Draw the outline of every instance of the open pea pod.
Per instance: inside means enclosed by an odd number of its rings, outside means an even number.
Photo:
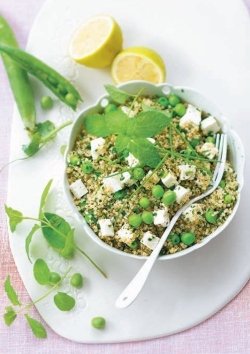
[[[0,43],[0,52],[4,53],[10,57],[14,61],[23,69],[41,81],[47,87],[62,101],[69,106],[74,110],[76,109],[78,102],[82,100],[80,95],[73,85],[66,79],[63,76],[43,62],[32,55],[20,49],[5,45]]]

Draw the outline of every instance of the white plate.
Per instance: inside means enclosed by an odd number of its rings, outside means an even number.
[[[63,158],[59,152],[60,146],[66,142],[70,128],[66,128],[54,143],[48,146],[34,158],[11,166],[9,174],[8,205],[23,211],[27,215],[36,215],[41,191],[48,180],[53,177],[55,181],[48,208],[52,208],[67,218],[76,227],[76,236],[79,244],[92,254],[110,275],[108,280],[103,279],[80,256],[74,261],[74,269],[83,272],[87,279],[85,289],[76,293],[77,305],[76,310],[65,314],[56,309],[51,297],[37,305],[38,310],[51,328],[63,337],[85,343],[96,343],[128,341],[152,338],[178,332],[191,327],[211,316],[235,296],[249,279],[250,271],[249,255],[250,249],[249,226],[247,220],[249,187],[247,183],[243,190],[242,201],[236,216],[226,231],[201,249],[179,259],[157,263],[141,295],[131,307],[125,310],[115,309],[114,303],[117,296],[141,265],[140,261],[114,255],[102,249],[85,236],[80,225],[73,217],[65,202],[60,181],[63,173]],[[218,104],[243,139],[246,147],[249,139],[250,46],[250,27],[247,13],[241,2],[208,0],[202,3],[198,0],[180,1],[119,0],[51,0],[46,2],[37,19],[31,32],[28,49],[52,65],[75,82],[88,104],[93,103],[103,92],[103,84],[111,80],[107,70],[97,71],[73,65],[67,55],[67,48],[71,34],[77,26],[91,16],[100,13],[112,14],[122,26],[125,37],[125,45],[148,45],[159,51],[166,61],[169,73],[168,80],[174,84],[195,87]],[[31,226],[28,222],[19,226],[15,235],[10,235],[10,245],[19,271],[30,296],[35,299],[45,291],[44,287],[37,285],[32,277],[32,268],[25,255],[24,240]],[[67,266],[50,250],[37,234],[31,247],[33,257],[45,257],[53,269],[63,271]],[[12,127],[11,160],[20,156],[20,146],[26,139],[21,123],[15,113]],[[58,122],[75,115],[58,103],[52,112],[38,114],[45,119],[50,118]],[[107,319],[107,328],[103,331],[94,330],[89,324],[91,316],[102,315]],[[34,79],[34,84],[38,96],[46,92]],[[245,179],[249,181],[249,167]]]

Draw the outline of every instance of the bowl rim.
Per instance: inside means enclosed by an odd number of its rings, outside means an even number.
[[[240,167],[240,172],[237,176],[238,184],[239,182],[238,198],[233,210],[224,223],[217,228],[214,232],[207,236],[199,243],[194,244],[194,245],[176,253],[172,254],[163,255],[157,258],[161,261],[175,259],[186,255],[199,249],[204,246],[221,233],[230,223],[235,215],[239,205],[241,192],[244,182],[243,173],[245,161],[245,154],[243,145],[241,140],[237,133],[230,126],[227,118],[221,112],[221,111],[215,103],[198,90],[188,86],[173,85],[165,82],[158,84],[154,84],[150,82],[138,80],[129,81],[116,86],[117,87],[126,90],[127,87],[142,85],[153,88],[165,89],[169,92],[184,91],[188,91],[199,96],[214,107],[214,109],[218,112],[216,117],[222,124],[222,129],[226,131],[236,141],[238,149],[237,153],[241,162]],[[80,119],[89,111],[101,105],[101,102],[109,97],[108,93],[103,93],[94,103],[89,105],[79,112],[77,117],[71,127],[71,131],[68,140],[67,147],[64,154],[64,168],[63,189],[68,203],[73,211],[73,215],[82,225],[84,231],[88,236],[93,241],[104,249],[117,255],[139,260],[145,260],[149,257],[147,256],[136,255],[119,250],[107,244],[98,237],[98,236],[87,223],[83,216],[81,215],[73,201],[73,198],[69,188],[69,184],[67,178],[67,158],[68,154],[71,150],[70,147],[74,138],[74,131]]]

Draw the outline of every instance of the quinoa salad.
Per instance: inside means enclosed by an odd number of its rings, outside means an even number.
[[[67,178],[74,202],[78,210],[95,233],[103,242],[123,252],[144,256],[150,255],[173,216],[186,202],[207,190],[210,185],[217,159],[218,151],[215,145],[215,135],[222,130],[216,118],[192,105],[174,94],[158,96],[145,96],[142,91],[135,95],[131,95],[112,86],[106,85],[109,95],[106,106],[84,117],[82,127],[67,158]],[[187,209],[177,221],[161,251],[161,255],[176,253],[200,242],[223,224],[232,212],[238,196],[238,185],[235,171],[228,159],[223,177],[218,188],[210,195]]]

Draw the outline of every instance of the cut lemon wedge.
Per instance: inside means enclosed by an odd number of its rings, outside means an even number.
[[[73,60],[88,67],[99,68],[103,68],[109,66],[118,52],[122,49],[122,33],[119,25],[112,17],[104,15],[102,16],[97,16],[90,19],[87,22],[77,29],[70,43],[70,55]]]
[[[166,72],[165,65],[163,60],[158,53],[151,49],[143,47],[132,47],[124,50],[118,54],[114,60],[112,65],[111,72],[113,80],[117,83],[121,83],[132,80],[140,80],[149,81],[153,83],[160,83],[165,80]]]

